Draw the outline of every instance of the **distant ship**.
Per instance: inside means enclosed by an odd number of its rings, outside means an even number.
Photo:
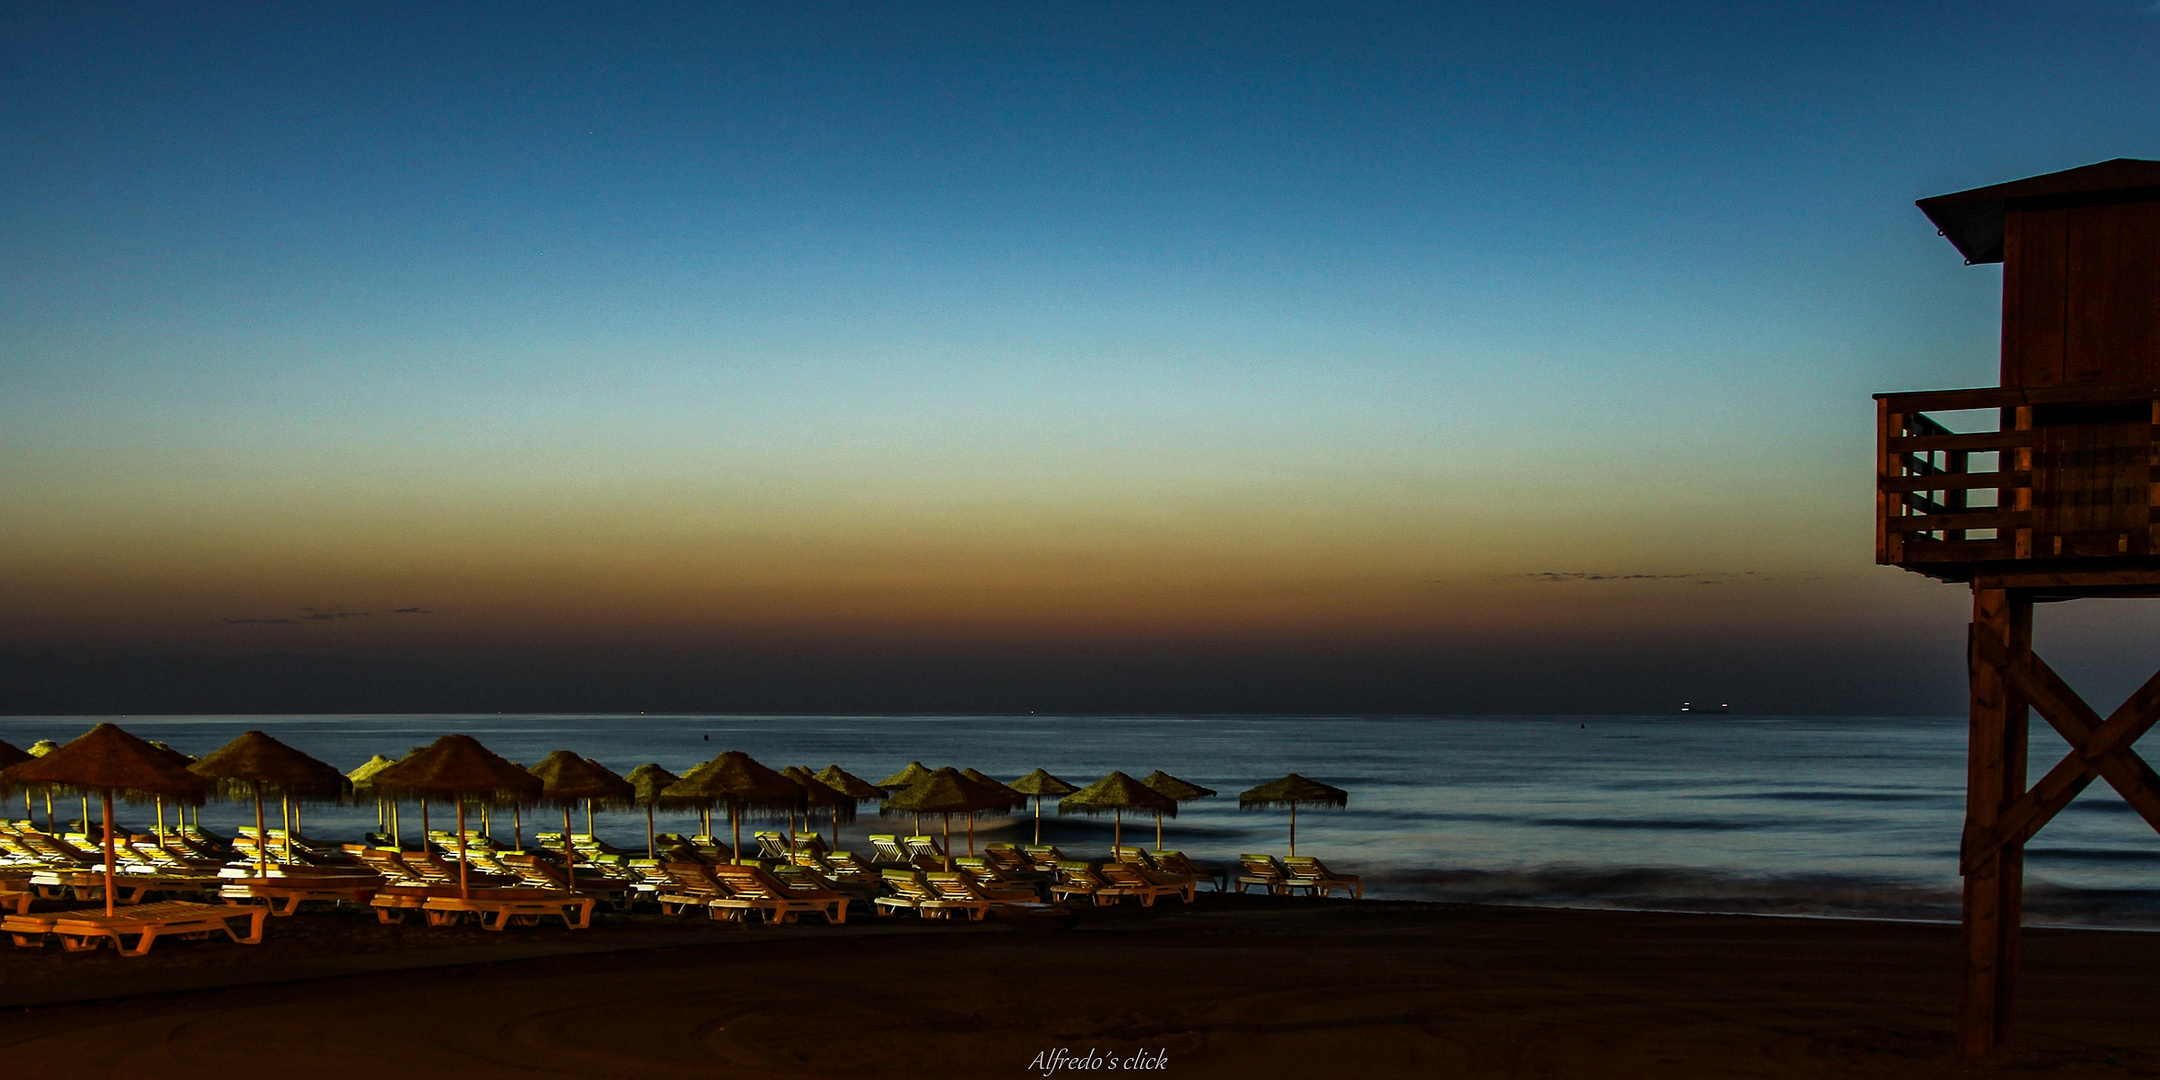
[[[1721,703],[1713,707],[1706,705],[1698,709],[1692,702],[1683,702],[1680,709],[1682,713],[1703,712],[1725,713],[1730,711],[1730,703]]]

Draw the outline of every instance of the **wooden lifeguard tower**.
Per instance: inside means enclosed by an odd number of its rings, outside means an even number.
[[[1919,206],[1970,264],[2003,263],[2000,387],[1877,395],[1877,561],[1971,587],[1968,803],[1962,843],[1964,972],[1959,1054],[1976,1062],[2011,1039],[2018,964],[2024,844],[2095,779],[2103,780],[2160,830],[2160,780],[2131,747],[2160,717],[2160,674],[2103,719],[2031,650],[2032,604],[2081,597],[2160,597],[2160,213],[2160,161],[2121,159],[1918,201]],[[2037,710],[2073,750],[2028,789],[2028,710]]]

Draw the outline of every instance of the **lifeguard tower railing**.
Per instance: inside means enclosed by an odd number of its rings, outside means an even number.
[[[1877,563],[1902,566],[1946,580],[1970,581],[1979,564],[2032,560],[2132,558],[2160,554],[2160,523],[2155,522],[2155,427],[2160,424],[2160,388],[2141,386],[2072,386],[2028,389],[1992,388],[1877,394]]]

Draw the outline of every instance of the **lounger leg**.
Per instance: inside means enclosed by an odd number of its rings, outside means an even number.
[[[119,933],[114,933],[113,938],[115,947],[122,956],[139,957],[147,954],[158,935],[158,928],[154,925],[146,928],[141,934],[134,950],[127,950]]]
[[[233,931],[229,918],[225,923],[225,931],[237,943],[253,945],[261,943],[266,918],[269,913],[265,910],[257,910],[246,915],[250,922],[248,935],[243,937]]]
[[[44,935],[40,934],[10,933],[15,945],[22,948],[42,948]]]

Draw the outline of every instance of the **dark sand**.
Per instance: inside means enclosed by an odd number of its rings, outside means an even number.
[[[1184,1077],[1954,1077],[1955,927],[1756,918],[1204,897],[1198,912],[1084,912],[1076,928],[1027,923],[921,933],[910,918],[744,931],[702,922],[619,918],[588,933],[377,928],[362,915],[323,915],[277,920],[265,946],[169,942],[147,959],[6,950],[0,960],[0,1060],[8,1077],[809,1077],[1024,1076],[1036,1054],[1061,1048],[1130,1061],[1136,1051],[1166,1052],[1164,1075]],[[2008,1076],[2160,1076],[2160,935],[2029,930],[2019,1050],[1986,1072]],[[138,994],[24,1008],[23,1000]],[[617,951],[533,957],[563,947]],[[397,971],[363,971],[365,965],[441,965]],[[217,980],[256,984],[184,990]]]

